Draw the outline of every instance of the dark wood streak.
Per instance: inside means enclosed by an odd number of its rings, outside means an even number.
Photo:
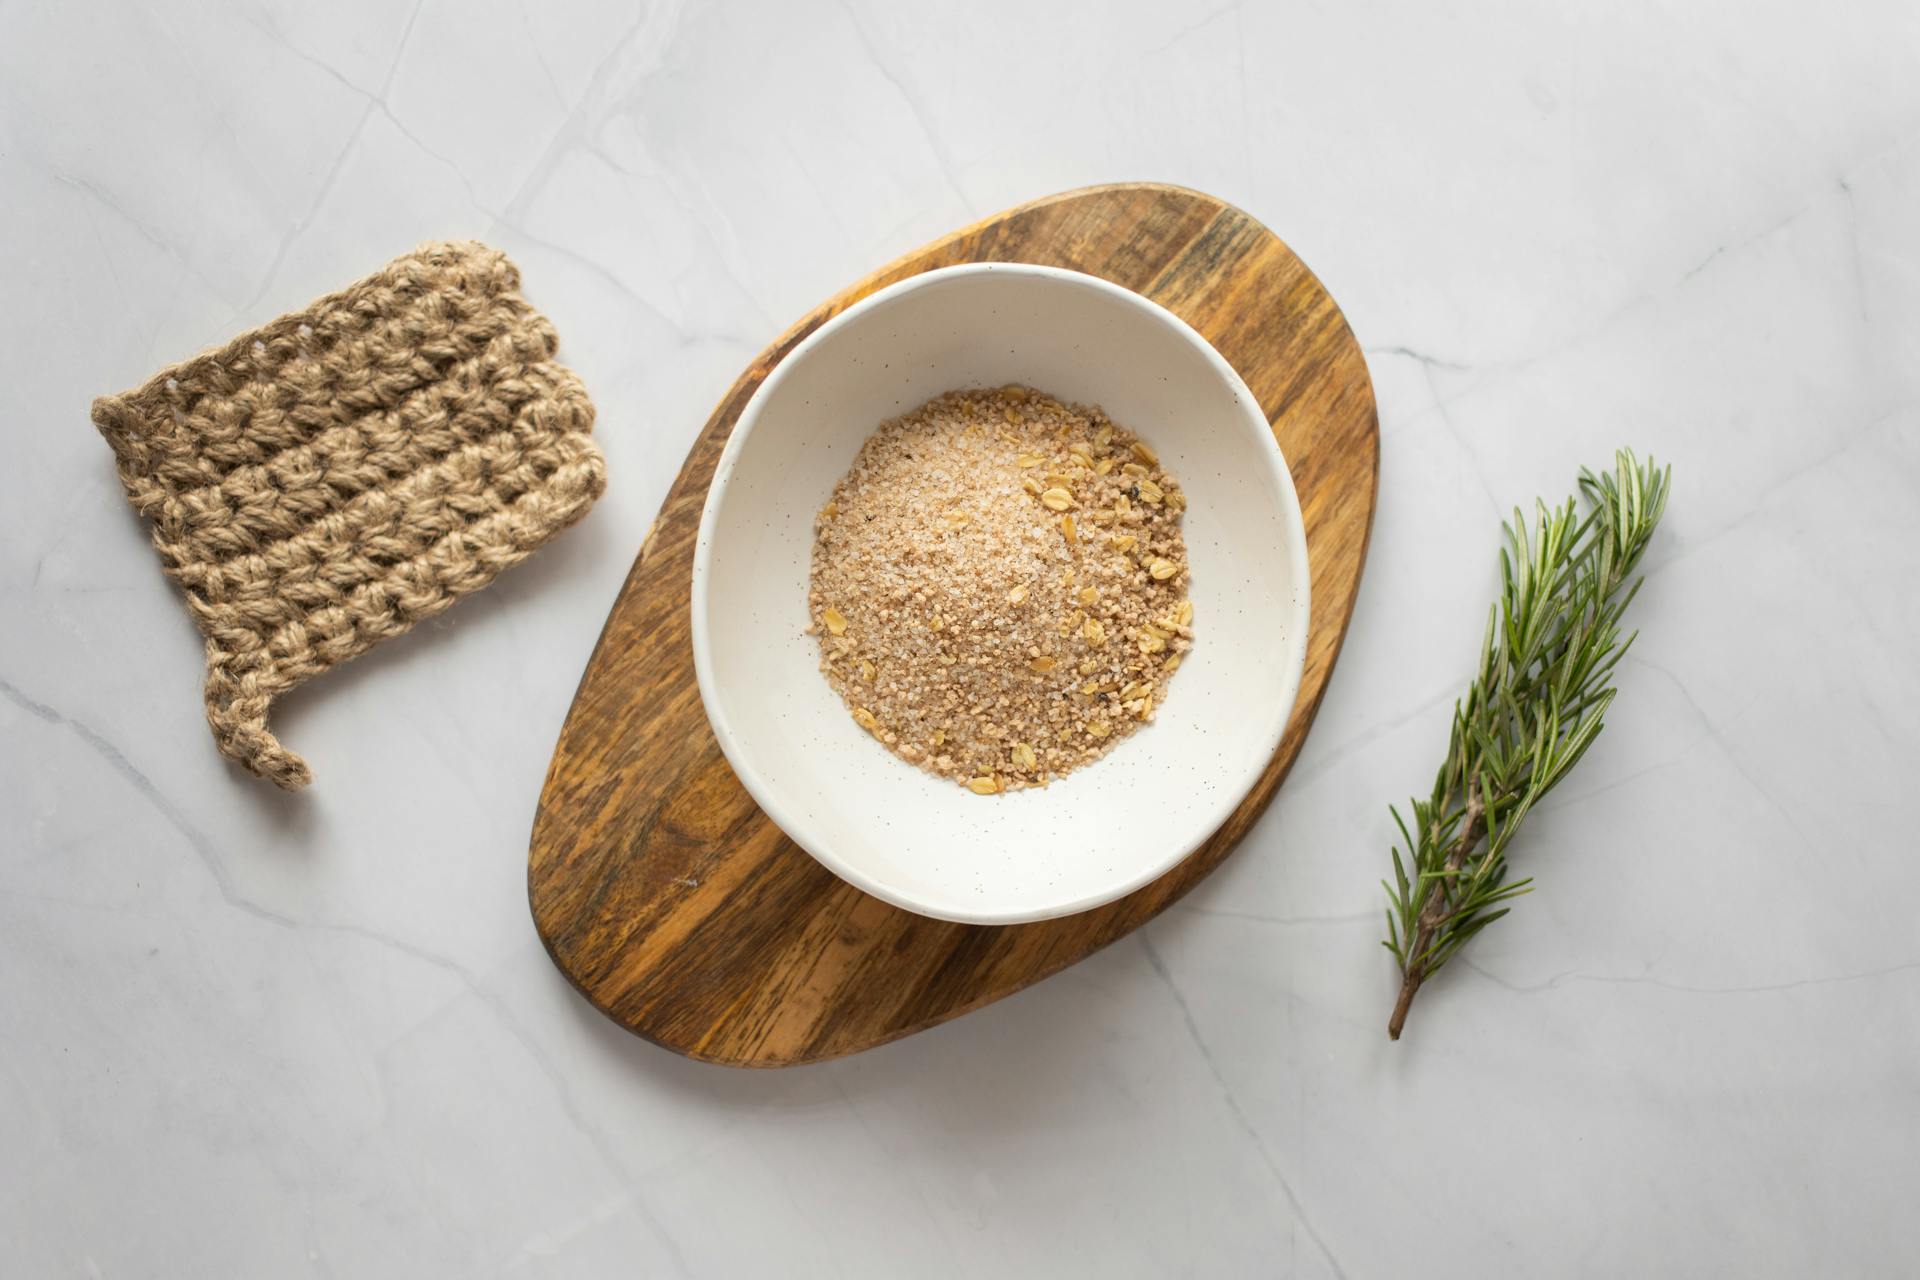
[[[689,455],[615,602],[555,749],[530,843],[529,894],[536,927],[553,960],[588,1000],[618,1023],[668,1048],[704,1060],[742,1066],[783,1066],[845,1055],[944,1022],[1053,974],[1148,921],[1219,865],[1259,816],[1283,780],[1318,709],[1349,619],[1368,540],[1378,469],[1378,428],[1363,356],[1331,298],[1287,246],[1245,213],[1196,192],[1153,184],[1122,184],[1051,196],[954,233],[880,270],[810,313],[757,357],[723,398]],[[1308,532],[1313,604],[1306,677],[1282,744],[1265,773],[1215,836],[1166,876],[1114,904],[1065,919],[1001,928],[945,924],[895,909],[838,881],[771,826],[729,772],[704,719],[692,673],[688,582],[703,494],[734,421],[762,380],[808,332],[885,284],[943,265],[982,260],[1038,262],[1092,272],[1144,293],[1191,322],[1242,373],[1268,416],[1297,483]]]

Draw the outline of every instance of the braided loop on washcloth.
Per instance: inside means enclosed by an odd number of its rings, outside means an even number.
[[[428,243],[346,289],[159,374],[134,391],[95,400],[91,418],[116,453],[120,480],[207,642],[206,711],[221,752],[288,790],[307,785],[311,771],[268,732],[267,717],[274,698],[477,591],[583,515],[605,488],[604,460],[590,436],[595,411],[578,377],[553,359],[558,339],[550,323],[521,299],[518,270],[503,254],[477,242]]]

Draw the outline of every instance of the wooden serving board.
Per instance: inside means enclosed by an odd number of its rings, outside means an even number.
[[[822,304],[758,356],[726,394],[693,447],[618,597],[581,682],[546,779],[531,839],[529,890],[536,928],[560,970],[606,1016],[660,1045],[698,1059],[746,1067],[799,1064],[856,1052],[954,1018],[1043,979],[1142,925],[1197,883],[1229,854],[1272,799],[1309,730],[1346,632],[1367,546],[1379,467],[1376,412],[1363,354],[1330,295],[1278,238],[1242,211],[1198,192],[1156,184],[1119,184],[1059,194],[989,218],[907,255]],[[1113,904],[1066,918],[1007,927],[956,925],[910,914],[847,886],[792,843],[761,813],[731,772],[709,729],[695,682],[690,639],[690,573],[701,506],[722,447],[749,397],[784,356],[824,321],[881,287],[930,269],[974,260],[1041,263],[1098,274],[1162,303],[1193,325],[1236,367],[1261,402],[1291,469],[1304,511],[1311,569],[1312,617],[1304,681],[1282,744],[1258,782],[1208,843],[1157,881]]]

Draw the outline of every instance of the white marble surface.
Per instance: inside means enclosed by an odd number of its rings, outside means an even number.
[[[1910,3],[1633,5],[734,3],[56,5],[0,3],[0,439],[0,1230],[11,1275],[74,1276],[1899,1275],[1920,1255],[1920,868],[1908,799],[1920,764],[1920,11]],[[1346,653],[1293,779],[1240,853],[1183,905],[1104,955],[983,1013],[857,1059],[771,1075],[703,1068],[633,1040],[594,1014],[549,967],[525,908],[525,840],[548,752],[604,612],[692,434],[740,365],[793,317],[867,268],[967,219],[1058,188],[1134,176],[1189,183],[1240,203],[1282,232],[1337,294],[1371,355],[1386,460],[1371,559]],[[319,779],[295,799],[229,771],[212,749],[197,702],[198,643],[120,497],[87,401],[361,273],[423,237],[481,235],[512,252],[597,400],[613,488],[588,522],[479,599],[292,698],[277,723]],[[1499,510],[1569,483],[1623,441],[1671,458],[1679,473],[1610,730],[1523,842],[1542,888],[1424,993],[1402,1045],[1381,1033],[1394,984],[1377,937],[1390,801],[1426,784],[1481,629]]]

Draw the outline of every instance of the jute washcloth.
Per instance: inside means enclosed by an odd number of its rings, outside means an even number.
[[[577,376],[554,360],[557,333],[519,294],[519,271],[502,253],[476,242],[427,244],[342,291],[158,374],[139,389],[94,401],[91,418],[115,451],[120,479],[134,509],[147,519],[165,571],[181,588],[206,645],[205,711],[221,752],[288,790],[307,785],[312,773],[266,727],[274,698],[477,591],[583,515],[605,487],[604,461],[590,435],[595,410]]]

